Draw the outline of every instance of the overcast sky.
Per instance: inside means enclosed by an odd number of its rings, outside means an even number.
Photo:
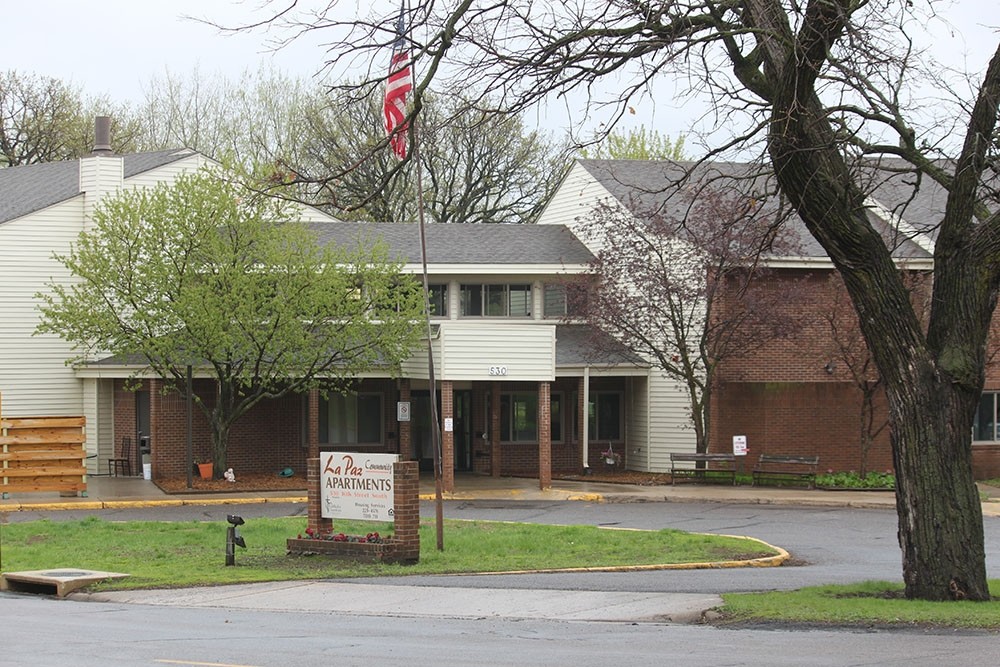
[[[268,48],[265,34],[224,35],[212,27],[183,17],[188,16],[226,21],[236,21],[251,16],[247,4],[228,0],[99,0],[88,2],[77,0],[28,0],[4,11],[0,44],[0,67],[55,77],[78,84],[89,94],[106,94],[115,100],[138,100],[150,80],[168,70],[175,75],[185,75],[197,67],[206,74],[220,72],[235,77],[248,68],[255,71],[261,63],[270,63],[290,73],[304,77],[312,76],[322,63],[322,49],[304,42],[275,53]],[[259,4],[252,0],[249,7]]]
[[[77,84],[89,95],[104,94],[117,101],[140,102],[150,81],[168,71],[175,75],[188,75],[196,66],[203,75],[219,73],[235,78],[247,69],[257,71],[261,64],[269,64],[291,75],[306,78],[314,76],[324,61],[318,35],[273,53],[267,46],[267,34],[255,33],[226,36],[209,26],[183,18],[186,14],[235,24],[249,19],[264,0],[95,0],[30,0],[6,8],[0,21],[4,35],[0,41],[0,70],[10,69],[55,77]],[[960,65],[967,54],[969,67],[981,72],[997,44],[997,32],[981,22],[1000,23],[994,0],[960,0],[944,14],[962,31],[954,33],[937,25],[936,53]],[[648,100],[640,106],[634,124],[645,123],[673,137],[690,129],[691,116],[672,104],[672,89],[657,93],[655,104]],[[343,11],[355,11],[359,3],[367,14],[373,4],[368,0],[337,0]],[[383,0],[394,7],[398,0]]]

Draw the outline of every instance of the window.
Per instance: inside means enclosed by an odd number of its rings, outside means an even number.
[[[563,424],[562,425],[563,415],[562,417],[563,395],[560,393],[552,393],[550,397],[551,425],[551,442],[563,442],[562,430]]]
[[[984,392],[981,397],[979,405],[974,418],[972,441],[989,442],[1000,441],[1000,431],[997,424],[997,412],[999,392]]]
[[[546,318],[559,317],[564,317],[567,313],[567,297],[566,286],[558,284],[546,284],[544,287],[544,315]]]
[[[460,293],[461,311],[461,316],[481,316],[483,313],[482,298],[483,285],[462,285]]]
[[[447,285],[443,284],[436,285],[432,284],[428,286],[429,290],[429,295],[431,315],[435,317],[448,317],[448,292]]]
[[[534,392],[519,392],[501,394],[500,419],[500,442],[538,442],[538,395]]]
[[[382,440],[382,398],[380,394],[351,394],[332,394],[326,399],[320,399],[320,442],[337,445],[380,444]]]
[[[473,316],[504,317],[531,317],[531,286],[522,284],[500,284],[496,285],[462,284],[460,296],[461,306],[461,315],[466,317]]]
[[[500,441],[510,443],[538,443],[538,392],[512,392],[501,394],[500,419]],[[552,442],[561,442],[563,438],[563,394],[554,392],[550,397],[550,436]]]
[[[589,436],[591,440],[620,441],[622,434],[621,429],[622,415],[621,411],[622,401],[622,394],[618,392],[599,392],[590,393],[590,399],[588,404]]]

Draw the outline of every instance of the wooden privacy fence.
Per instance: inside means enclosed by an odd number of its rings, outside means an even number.
[[[85,417],[42,417],[0,418],[0,490],[5,499],[10,493],[49,491],[57,491],[65,495],[81,493],[86,496],[85,438]]]

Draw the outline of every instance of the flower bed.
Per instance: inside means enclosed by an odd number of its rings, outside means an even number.
[[[416,559],[402,557],[399,553],[399,544],[391,537],[382,537],[376,532],[363,536],[340,533],[332,533],[324,535],[316,535],[308,528],[305,535],[299,535],[286,541],[286,553],[290,555],[319,555],[363,562],[404,563],[416,562]]]
[[[391,538],[375,543],[369,542],[338,541],[301,538],[291,538],[286,541],[286,552],[290,555],[318,555],[362,562],[405,563],[416,562],[416,559],[403,557],[398,553],[397,543]]]

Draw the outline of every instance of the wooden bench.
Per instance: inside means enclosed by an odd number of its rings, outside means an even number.
[[[753,485],[758,485],[761,481],[805,483],[812,489],[815,484],[815,478],[820,457],[814,456],[786,456],[762,454],[753,470]]]
[[[731,484],[736,484],[735,457],[733,453],[671,453],[671,480],[672,486],[679,476],[687,477],[693,481],[709,481],[714,478],[728,478]],[[694,462],[696,467],[678,467],[677,463],[689,463]],[[698,467],[699,463],[703,462],[704,466]]]

